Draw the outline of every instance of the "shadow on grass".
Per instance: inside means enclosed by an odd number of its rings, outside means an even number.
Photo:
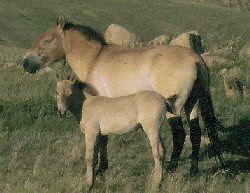
[[[249,173],[250,171],[250,159],[248,158],[245,159],[231,160],[224,161],[226,166],[223,170],[219,164],[216,164],[211,168],[207,170],[202,170],[201,168],[200,173],[203,174],[203,173],[210,174],[222,174],[224,173],[227,177],[232,178],[234,178],[234,176],[240,173]]]
[[[225,130],[225,133],[227,137],[222,142],[222,147],[224,152],[229,153],[233,155],[246,157],[245,159],[243,158],[239,158],[231,160],[226,161],[226,166],[228,170],[234,174],[237,174],[241,172],[250,172],[250,122],[249,118],[243,118],[237,123],[239,124],[230,127]]]
[[[230,127],[225,130],[225,133],[227,137],[222,142],[222,147],[224,152],[230,153],[235,155],[239,155],[243,156],[250,157],[250,120],[246,118],[244,118],[239,121],[238,125],[235,125]]]
[[[243,172],[243,173],[247,172],[248,174],[250,171],[250,160],[248,157],[247,159],[235,160],[228,160],[226,163],[227,168],[231,173],[236,174]]]
[[[226,168],[225,169],[230,172],[229,173],[234,175],[239,173],[242,172],[250,172],[250,122],[249,118],[244,118],[239,121],[237,125],[232,126],[225,129],[223,132],[225,135],[224,139],[221,142],[222,148],[222,152],[231,154],[234,158],[229,159],[225,161]],[[203,159],[207,159],[207,156],[212,159],[213,159],[214,155],[211,146],[207,146],[201,153],[200,156],[201,160]],[[203,171],[210,174],[214,174],[220,171],[222,169],[221,168],[219,163],[213,166],[209,171]]]

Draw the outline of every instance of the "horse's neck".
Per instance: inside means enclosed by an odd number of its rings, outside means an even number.
[[[64,44],[65,54],[67,60],[69,64],[80,80],[84,82],[87,81],[87,80],[92,69],[96,59],[100,52],[102,48],[102,46],[98,43],[94,41],[89,41],[81,37],[77,38],[73,37],[67,39]]]

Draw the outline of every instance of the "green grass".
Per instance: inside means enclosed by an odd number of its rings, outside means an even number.
[[[248,24],[250,17],[250,12],[242,12],[235,10],[196,3],[191,3],[181,0],[170,2],[163,0],[156,1],[144,0],[140,1],[126,0],[121,0],[117,1],[111,0],[108,1],[96,0],[97,1],[87,0],[83,2],[79,0],[58,2],[54,0],[38,1],[28,1],[24,0],[14,1],[2,0],[1,4],[0,19],[1,28],[0,29],[0,38],[5,39],[8,43],[26,48],[30,46],[40,34],[46,31],[49,26],[55,25],[57,16],[62,13],[69,19],[84,24],[89,25],[102,32],[112,23],[117,23],[136,33],[145,40],[149,40],[165,32],[172,34],[178,34],[187,31],[196,29],[200,31],[208,46],[219,44],[218,40],[222,39],[225,41],[233,36],[243,35],[244,40],[249,41],[250,37],[250,28]]]
[[[85,181],[84,136],[81,132],[76,121],[69,113],[66,119],[58,118],[56,107],[55,88],[56,84],[54,76],[56,72],[66,75],[72,72],[63,60],[51,66],[53,71],[49,73],[31,75],[26,73],[20,66],[7,68],[1,67],[8,63],[20,63],[26,50],[39,35],[55,24],[56,16],[62,13],[71,20],[91,26],[103,32],[110,23],[117,23],[136,33],[146,40],[151,39],[167,30],[171,34],[178,34],[189,30],[198,29],[207,48],[221,47],[227,45],[242,33],[242,43],[247,43],[250,37],[249,12],[245,12],[184,1],[179,0],[171,3],[161,0],[155,2],[147,0],[138,1],[126,0],[115,1],[87,0],[83,2],[79,0],[73,1],[38,0],[34,1],[12,1],[2,0],[0,8],[0,38],[5,40],[0,46],[0,192],[21,193],[82,192],[82,187]],[[164,173],[162,185],[159,192],[207,192],[211,193],[232,192],[243,193],[250,192],[250,117],[250,95],[246,96],[243,100],[235,100],[227,99],[224,91],[222,78],[217,72],[227,66],[220,66],[211,69],[211,90],[217,116],[225,126],[225,130],[219,133],[223,141],[224,156],[228,167],[228,172],[220,169],[214,158],[210,158],[208,145],[203,141],[201,151],[200,173],[194,177],[189,176],[191,146],[188,137],[177,171],[173,173]],[[143,132],[139,131],[119,136],[110,136],[108,148],[109,158],[109,172],[102,177],[98,177],[93,192],[145,192],[153,164],[150,146]],[[235,53],[226,55],[235,62],[231,66],[239,66],[244,72],[242,79],[250,86],[250,77],[249,62],[240,58],[237,49]],[[168,159],[172,150],[172,136],[167,123],[163,130],[163,135]],[[188,134],[189,128],[185,125]]]

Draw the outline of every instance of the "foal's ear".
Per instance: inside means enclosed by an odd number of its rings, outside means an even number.
[[[67,80],[69,80],[73,82],[74,80],[74,78],[72,76],[68,75],[67,78]]]
[[[61,76],[57,73],[55,77],[56,81],[59,82],[62,80]]]
[[[66,22],[65,21],[64,15],[62,13],[58,18],[57,22],[57,26],[61,27],[63,29],[65,25]]]

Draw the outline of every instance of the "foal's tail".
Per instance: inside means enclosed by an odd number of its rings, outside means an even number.
[[[176,110],[175,105],[176,100],[178,97],[178,95],[176,94],[174,95],[173,95],[168,98],[167,98],[165,102],[166,102],[166,108],[167,112],[169,112],[173,114],[176,114]]]
[[[204,62],[203,64],[199,64],[201,68],[200,69],[198,65],[198,74],[199,90],[199,103],[201,112],[201,116],[208,131],[208,135],[211,142],[214,154],[217,155],[220,162],[223,167],[224,167],[224,162],[221,156],[221,150],[220,143],[218,137],[218,130],[224,129],[222,125],[216,117],[215,114],[212,100],[209,86],[210,88],[209,72]]]

